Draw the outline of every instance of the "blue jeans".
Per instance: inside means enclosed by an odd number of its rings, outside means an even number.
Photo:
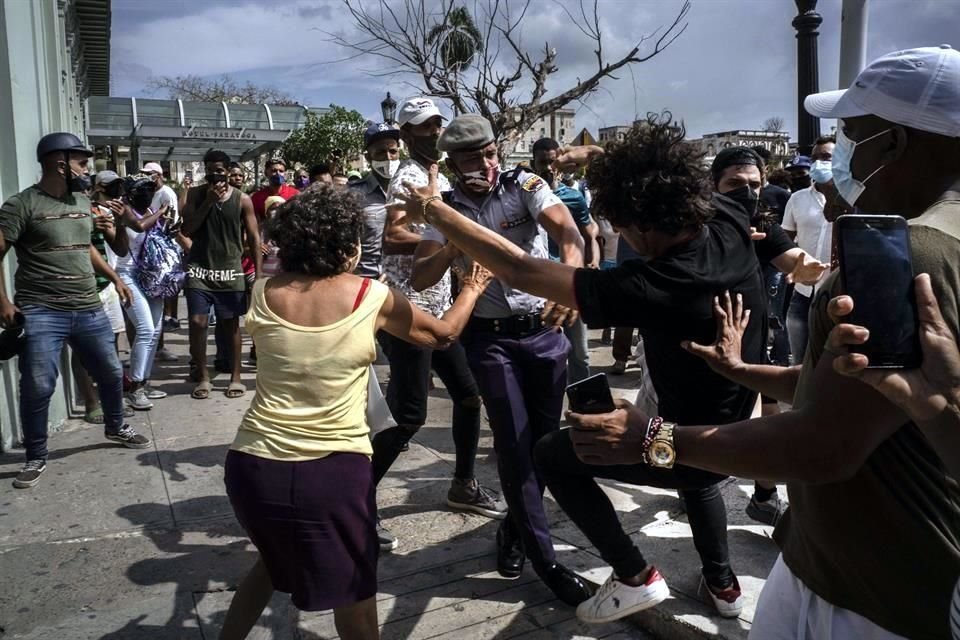
[[[811,298],[794,291],[787,313],[787,325],[793,364],[802,364],[805,355],[808,339],[808,320]]]
[[[130,355],[130,379],[134,382],[140,383],[150,378],[157,345],[162,332],[163,298],[148,298],[139,287],[133,274],[129,272],[124,271],[117,273],[132,293],[132,305],[126,310],[136,332]]]
[[[563,330],[571,345],[571,349],[568,359],[568,383],[572,384],[590,376],[588,342],[587,327],[579,316],[575,323],[571,326],[565,326]]]
[[[117,433],[124,424],[123,410],[122,367],[114,346],[114,335],[110,322],[102,308],[80,311],[62,311],[36,305],[26,305],[20,308],[25,318],[26,340],[19,357],[20,387],[20,415],[27,460],[47,458],[48,410],[59,372],[58,367],[64,343],[68,343],[92,379],[97,383],[105,420],[106,433]]]

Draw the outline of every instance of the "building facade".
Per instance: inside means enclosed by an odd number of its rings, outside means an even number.
[[[84,101],[89,95],[109,95],[109,80],[111,11],[110,0],[0,0],[0,129],[3,133],[3,143],[0,147],[0,201],[36,182],[39,176],[39,166],[36,160],[36,145],[40,137],[53,131],[69,131],[84,137]],[[16,358],[0,364],[0,451],[8,450],[20,440],[18,409],[18,381]],[[69,367],[61,367],[60,383],[50,405],[50,426],[56,428],[67,418],[72,401]],[[7,292],[12,297],[16,260],[11,249],[3,265]]]
[[[760,145],[769,150],[772,155],[774,168],[780,166],[783,159],[791,156],[789,133],[751,130],[735,130],[706,134],[700,138],[688,141],[697,146],[701,153],[705,153],[705,162],[711,162],[718,152],[725,148],[740,146],[752,147]]]
[[[623,140],[626,135],[631,129],[631,127],[626,125],[617,125],[600,128],[598,131],[598,142],[601,144],[612,141],[619,140]]]
[[[570,144],[580,131],[575,128],[575,111],[571,109],[560,109],[537,120],[534,124],[518,141],[513,151],[507,158],[507,166],[512,167],[522,163],[529,163],[532,157],[532,145],[541,138],[546,137],[555,139],[561,146]]]

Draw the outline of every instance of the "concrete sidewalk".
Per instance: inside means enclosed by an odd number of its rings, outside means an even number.
[[[171,394],[150,412],[139,413],[130,423],[155,439],[152,450],[125,450],[103,440],[101,429],[75,422],[51,438],[51,457],[41,483],[30,490],[15,490],[9,485],[23,461],[19,454],[0,457],[0,637],[40,640],[100,638],[215,639],[236,585],[255,560],[254,551],[234,519],[223,489],[223,459],[251,395],[236,401],[223,397],[227,376],[219,376],[209,401],[190,400],[186,372],[186,334],[167,334],[167,345],[182,357],[179,363],[157,363],[155,386]],[[384,638],[745,638],[752,617],[753,602],[777,553],[768,528],[752,524],[743,513],[753,484],[731,480],[724,487],[729,516],[731,557],[750,604],[740,620],[720,620],[697,592],[700,565],[674,492],[607,482],[606,489],[621,512],[624,526],[671,585],[673,598],[633,620],[598,626],[585,626],[541,584],[529,566],[518,581],[502,580],[495,571],[494,538],[497,522],[451,511],[444,506],[453,466],[453,444],[449,432],[450,402],[441,388],[432,393],[428,423],[382,483],[377,496],[384,522],[400,539],[400,548],[381,556],[379,610]],[[336,638],[331,614],[299,613],[284,595],[277,595],[251,638]],[[584,538],[548,497],[548,508],[560,560],[598,584],[610,571]],[[484,427],[476,472],[483,483],[498,488],[490,431]],[[623,396],[632,396],[640,375],[631,372],[611,379]],[[608,349],[591,340],[593,363],[603,372],[612,362]],[[254,370],[245,366],[244,379],[251,394],[254,388]],[[387,367],[377,367],[385,383]]]

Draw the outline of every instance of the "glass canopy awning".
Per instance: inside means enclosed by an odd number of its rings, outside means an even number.
[[[327,110],[295,106],[187,102],[176,100],[91,96],[86,101],[87,140],[92,146],[129,146],[133,155],[156,161],[200,161],[207,151],[214,148],[223,150],[235,160],[250,160],[278,148],[290,133],[304,126],[309,112],[320,114]]]

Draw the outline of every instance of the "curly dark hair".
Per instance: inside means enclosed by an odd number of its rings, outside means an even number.
[[[315,183],[310,189],[292,198],[275,209],[274,217],[267,223],[267,234],[278,247],[278,256],[284,271],[306,274],[321,277],[331,277],[346,272],[349,261],[357,256],[362,227],[362,202],[355,191],[339,189],[331,185]]]
[[[703,166],[703,154],[684,141],[686,133],[683,123],[674,123],[671,113],[665,111],[660,114],[648,114],[644,121],[637,122],[623,139],[606,144],[606,152],[588,165],[586,175],[593,197],[591,211],[618,227],[634,226],[642,231],[655,230],[674,235],[686,229],[698,227],[712,217],[709,171]]]

